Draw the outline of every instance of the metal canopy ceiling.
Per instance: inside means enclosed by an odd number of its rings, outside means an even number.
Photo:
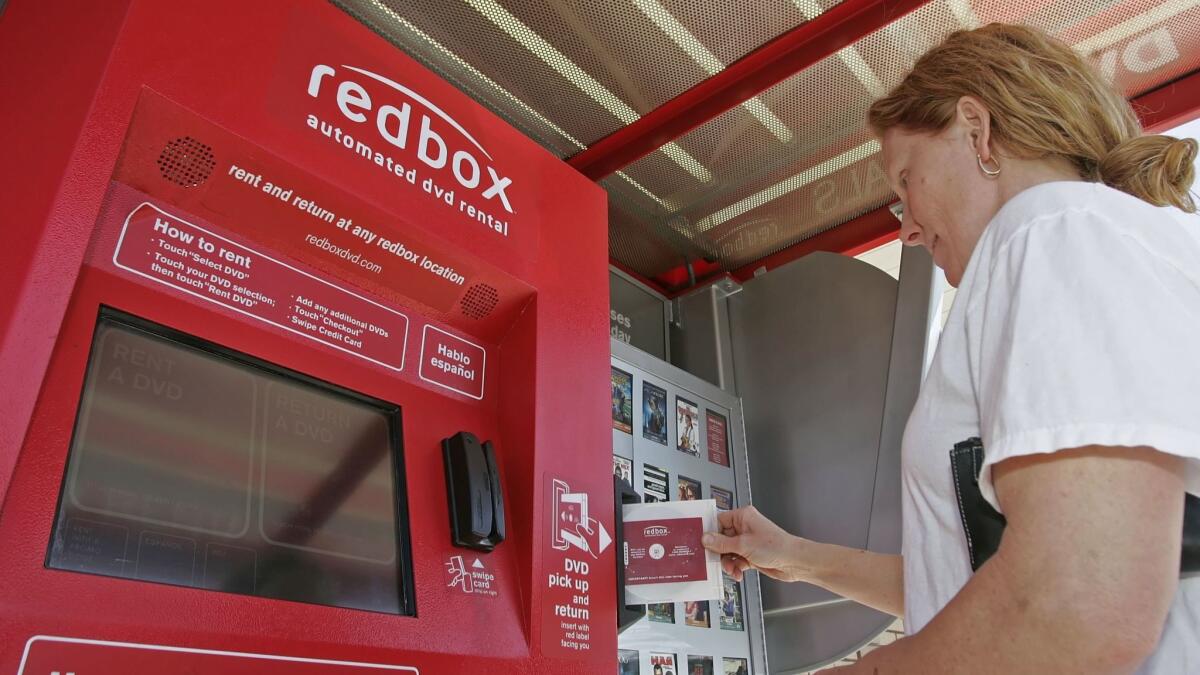
[[[333,0],[339,6],[557,154],[596,178],[610,195],[610,258],[643,277],[661,280],[686,262],[708,261],[707,269],[736,271],[877,209],[894,199],[881,170],[877,144],[864,126],[869,103],[897,84],[918,56],[950,32],[994,21],[1021,22],[1047,30],[1089,56],[1131,99],[1200,68],[1200,0],[1162,2],[1105,0],[940,0],[929,3],[875,0],[715,0]],[[807,67],[790,53],[772,65],[789,69],[764,89],[743,76],[766,54],[792,37],[808,39],[823,28],[852,36]],[[724,86],[715,116],[711,98],[704,101],[705,118],[681,122],[700,91],[718,82]],[[591,163],[597,154],[621,158],[614,174]],[[609,151],[629,138],[650,146]]]

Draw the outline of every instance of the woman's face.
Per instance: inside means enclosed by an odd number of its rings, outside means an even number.
[[[931,254],[935,263],[944,270],[950,285],[957,286],[978,240],[987,224],[1000,206],[997,181],[988,179],[980,169],[976,155],[981,146],[979,129],[960,114],[945,130],[936,133],[912,132],[898,128],[887,129],[881,140],[885,172],[892,187],[901,200],[904,208],[900,237],[905,245],[923,245]],[[995,164],[991,157],[985,157],[985,163],[990,170]]]

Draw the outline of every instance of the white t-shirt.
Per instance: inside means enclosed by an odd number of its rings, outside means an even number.
[[[902,445],[903,539],[906,629],[915,634],[959,592],[972,574],[950,470],[950,452],[955,443],[977,436],[983,439],[986,461],[979,481],[984,498],[999,510],[991,479],[991,465],[1008,458],[1088,445],[1147,446],[1187,458],[1187,491],[1200,494],[1200,243],[1200,219],[1171,208],[1158,208],[1106,186],[1081,182],[1055,182],[1028,189],[1007,202],[988,225],[967,266],[936,353],[907,426]],[[1139,673],[1200,673],[1200,576],[1181,582],[1158,648]]]

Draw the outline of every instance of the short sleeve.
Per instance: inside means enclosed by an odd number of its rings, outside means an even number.
[[[1095,212],[1080,209],[1027,224],[995,249],[986,286],[968,298],[968,341],[986,459],[979,481],[983,497],[999,510],[991,477],[991,466],[1008,458],[1091,445],[1149,446],[1187,459],[1187,491],[1200,494],[1200,286],[1192,275],[1147,244],[1145,240]]]

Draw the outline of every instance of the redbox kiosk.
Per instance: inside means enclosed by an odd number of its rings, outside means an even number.
[[[141,673],[610,672],[616,648],[616,599],[606,375],[608,371],[606,214],[604,191],[330,4],[304,1],[174,3],[134,0],[97,3],[10,2],[1,20],[6,127],[22,126],[6,164],[11,236],[3,250],[5,413],[0,462],[0,671],[32,675]]]

